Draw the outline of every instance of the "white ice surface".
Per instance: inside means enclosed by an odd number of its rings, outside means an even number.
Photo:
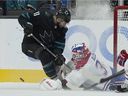
[[[120,93],[110,92],[96,91],[43,91],[39,89],[0,89],[0,96],[128,96],[128,93]]]
[[[117,93],[113,91],[92,91],[84,90],[86,91],[81,90],[77,91],[76,90],[72,91],[66,90],[50,91],[44,91],[40,89],[39,84],[40,83],[0,83],[0,96],[128,96],[128,92],[126,93]]]

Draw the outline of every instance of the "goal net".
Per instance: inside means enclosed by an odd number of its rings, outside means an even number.
[[[122,49],[124,49],[128,51],[128,6],[117,6],[116,8],[115,6],[114,13],[114,41],[113,39],[114,43],[113,49],[114,53],[114,59],[113,61],[115,70],[117,71],[118,67],[117,66],[117,57]]]

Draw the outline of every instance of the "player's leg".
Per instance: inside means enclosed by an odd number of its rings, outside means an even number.
[[[53,60],[54,60],[54,57],[49,53],[45,50],[44,50],[42,46],[41,46],[37,43],[25,44],[27,43],[22,43],[22,49],[23,53],[30,57],[37,59],[39,59],[41,62],[43,66],[43,69],[47,76],[51,78],[57,77],[56,76],[56,72]]]
[[[56,71],[57,67],[55,65],[54,59],[55,59],[51,54],[42,48],[43,47],[38,44],[39,43],[25,44],[23,43],[22,45],[22,49],[23,53],[30,57],[37,59],[39,59],[41,61],[43,68],[44,71],[49,78],[46,78],[40,82],[40,88],[43,90],[58,90],[62,89],[62,85],[60,80],[58,79],[53,79],[57,77],[57,69]]]

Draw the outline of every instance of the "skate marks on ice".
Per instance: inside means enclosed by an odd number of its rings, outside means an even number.
[[[55,91],[43,91],[39,89],[0,89],[0,94],[1,92],[0,96],[127,96],[128,94],[128,93],[117,93],[113,91],[112,92],[110,91],[70,91],[66,90],[65,92],[65,90]]]

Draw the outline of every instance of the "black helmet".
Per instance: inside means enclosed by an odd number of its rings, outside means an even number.
[[[69,23],[71,19],[71,15],[70,11],[66,8],[62,8],[60,9],[56,12],[56,16],[60,18],[64,19],[65,22]]]

